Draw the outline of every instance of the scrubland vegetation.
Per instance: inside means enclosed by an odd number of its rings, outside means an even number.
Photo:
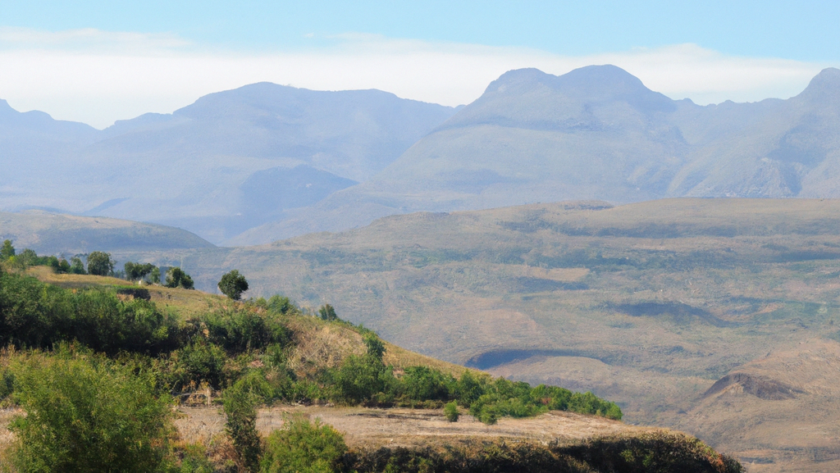
[[[503,417],[531,417],[553,409],[621,419],[619,406],[590,394],[542,385],[536,387],[467,370],[458,377],[430,366],[405,366],[399,369],[384,362],[387,348],[374,332],[343,321],[328,304],[316,311],[304,310],[282,296],[238,302],[209,296],[206,310],[186,315],[173,306],[162,307],[151,301],[119,294],[122,288],[104,285],[67,289],[44,283],[17,270],[6,258],[6,270],[0,271],[0,344],[4,345],[0,389],[5,404],[27,413],[15,418],[10,427],[17,439],[2,457],[7,468],[16,471],[212,471],[227,470],[279,472],[292,471],[488,471],[489,465],[501,462],[492,471],[513,471],[538,465],[566,465],[567,471],[585,471],[583,453],[570,453],[562,447],[541,448],[498,444],[466,447],[449,451],[397,450],[390,452],[347,449],[341,434],[329,426],[302,419],[288,419],[284,428],[263,439],[256,431],[257,408],[264,405],[296,403],[378,407],[445,408],[448,419],[457,422],[460,408],[488,425]],[[206,401],[220,404],[227,417],[226,432],[233,449],[227,465],[211,462],[200,447],[178,441],[173,429],[174,405],[204,392]],[[354,332],[364,345],[332,367],[312,362],[290,366],[289,355],[296,343],[294,320],[301,319]],[[636,471],[629,466],[646,459],[624,459],[624,448],[615,459],[625,465],[615,471]],[[706,452],[705,462],[718,454]]]

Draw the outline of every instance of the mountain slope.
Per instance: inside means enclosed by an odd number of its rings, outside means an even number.
[[[55,214],[39,211],[30,211],[21,213],[0,212],[0,240],[10,239],[19,250],[26,248],[32,249],[42,255],[64,254],[68,255],[88,253],[92,251],[101,251],[123,253],[150,251],[166,251],[214,247],[212,244],[191,233],[177,228],[106,218],[97,218]]]
[[[322,92],[264,83],[204,96],[193,104],[169,115],[151,114],[120,122],[105,131],[77,130],[74,138],[59,152],[50,152],[40,161],[21,160],[15,169],[14,188],[1,197],[0,208],[35,206],[52,207],[80,213],[178,225],[217,242],[252,227],[284,216],[286,210],[311,204],[334,192],[369,178],[399,156],[408,147],[452,114],[453,108],[402,99],[385,92],[373,90]],[[1,122],[0,133],[15,133],[13,126]],[[277,189],[285,190],[295,198],[277,197]],[[21,146],[22,151],[33,150],[33,145]],[[38,183],[33,189],[19,183]]]
[[[374,178],[340,192],[309,208],[230,240],[230,244],[258,244],[313,231],[335,231],[359,226],[386,215],[416,211],[452,211],[574,199],[600,199],[618,203],[682,196],[711,197],[840,197],[840,69],[826,69],[818,75],[801,95],[787,100],[769,99],[758,103],[699,106],[687,100],[674,101],[645,87],[637,78],[614,66],[588,66],[558,77],[529,69],[508,72],[491,84],[479,99],[459,111]]]
[[[4,169],[0,174],[0,201],[5,208],[17,207],[58,206],[58,202],[46,198],[41,194],[50,187],[44,184],[53,174],[55,170],[53,164],[62,160],[70,153],[95,141],[100,133],[95,129],[82,123],[54,120],[46,113],[35,111],[23,113],[13,110],[5,100],[0,100],[0,162]]]

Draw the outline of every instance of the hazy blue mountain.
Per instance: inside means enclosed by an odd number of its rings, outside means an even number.
[[[66,155],[81,147],[94,142],[98,137],[99,132],[90,126],[80,123],[55,120],[45,113],[36,111],[22,113],[12,109],[5,100],[0,100],[0,162],[3,170],[0,174],[0,199],[6,203],[1,207],[49,206],[57,203],[38,198],[37,192],[42,189],[41,185],[44,178],[53,173],[52,163],[62,160]],[[26,195],[26,199],[14,199]]]
[[[320,92],[260,82],[234,90],[211,94],[171,114],[146,114],[131,120],[118,121],[103,132],[78,124],[53,125],[55,135],[65,140],[39,154],[43,133],[31,141],[15,140],[21,156],[13,178],[1,179],[0,193],[0,209],[43,207],[78,213],[161,223],[183,227],[217,243],[254,226],[283,217],[286,210],[309,205],[336,191],[370,178],[403,153],[411,145],[454,113],[453,108],[398,98],[392,94],[375,90]],[[50,118],[38,112],[23,114],[0,108],[0,136],[21,134],[16,130],[27,123]],[[4,114],[15,115],[7,125]],[[5,152],[4,161],[14,155]]]
[[[427,135],[374,178],[334,194],[308,209],[287,213],[282,220],[254,228],[227,242],[236,245],[263,243],[308,232],[340,230],[359,226],[386,215],[416,211],[451,211],[578,199],[599,199],[620,203],[679,196],[716,197],[840,197],[840,69],[827,69],[819,74],[802,94],[787,100],[770,99],[757,103],[699,106],[688,100],[674,101],[645,87],[639,79],[614,66],[588,66],[558,77],[532,69],[510,71],[489,85],[484,94]]]
[[[621,68],[606,66],[588,66],[558,77],[533,69],[509,71],[490,84],[479,100],[457,109],[402,99],[382,91],[321,92],[263,83],[211,94],[171,114],[147,114],[100,131],[81,124],[55,121],[41,112],[18,113],[0,102],[0,157],[9,172],[0,177],[0,209],[44,208],[166,224],[188,229],[213,242],[234,245],[263,243],[310,232],[354,228],[383,216],[416,211],[449,211],[499,207],[536,202],[594,199],[623,203],[670,197],[840,197],[840,69],[825,69],[800,95],[786,100],[770,99],[755,103],[698,106],[689,100],[674,101],[652,90]]]

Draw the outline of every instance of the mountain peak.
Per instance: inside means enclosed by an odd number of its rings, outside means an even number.
[[[6,116],[14,114],[15,114],[19,113],[11,107],[6,100],[0,99],[0,116]]]
[[[518,93],[532,88],[536,85],[541,85],[574,99],[589,102],[625,101],[637,108],[646,111],[672,111],[675,106],[669,98],[645,87],[641,80],[624,70],[614,65],[592,65],[573,70],[561,76],[554,76],[533,68],[508,71],[488,86],[486,93]]]
[[[840,69],[834,68],[825,68],[814,77],[806,88],[799,96],[806,99],[824,101],[828,99],[834,102],[840,99]]]

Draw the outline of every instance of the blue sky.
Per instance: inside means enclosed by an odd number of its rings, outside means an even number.
[[[18,110],[41,109],[61,118],[84,121],[101,127],[146,111],[170,112],[206,93],[261,80],[317,89],[380,88],[410,98],[454,105],[476,99],[488,82],[510,68],[533,66],[557,74],[591,63],[613,62],[641,78],[650,87],[675,98],[689,97],[701,104],[726,100],[747,101],[795,95],[822,67],[840,65],[839,2],[681,2],[391,1],[369,2],[144,1],[0,1],[0,95]]]

